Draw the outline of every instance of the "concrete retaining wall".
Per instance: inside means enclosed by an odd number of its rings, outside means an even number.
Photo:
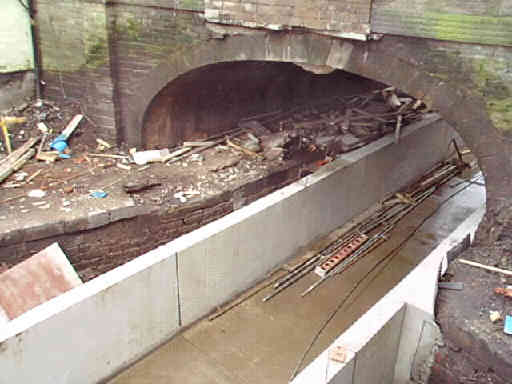
[[[391,137],[386,137],[340,158],[317,172],[199,229],[181,237],[58,297],[22,315],[0,330],[0,383],[87,383],[96,382],[115,373],[173,335],[180,327],[191,323],[264,277],[266,273],[316,237],[331,231],[388,194],[416,178],[446,154],[453,131],[434,115],[431,119],[406,128],[399,145],[394,145]],[[398,349],[398,340],[393,327],[382,332],[384,340],[391,337]],[[405,314],[395,316],[396,310],[391,317],[400,324]]]
[[[470,216],[423,261],[333,343],[296,377],[292,384],[306,384],[319,382],[331,384],[409,384],[411,378],[419,378],[428,373],[428,361],[439,333],[437,326],[434,321],[434,305],[437,292],[437,282],[441,266],[445,263],[446,253],[469,233],[473,236],[485,212],[485,208],[481,208]],[[336,363],[328,359],[329,350],[340,345],[348,351],[346,363]]]

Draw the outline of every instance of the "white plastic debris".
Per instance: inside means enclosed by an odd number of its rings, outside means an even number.
[[[19,182],[23,181],[28,175],[29,174],[23,171],[21,171],[14,174],[14,176],[15,180]]]
[[[490,312],[489,310],[489,315],[490,321],[494,323],[502,319],[501,315],[502,314],[498,311],[491,310]]]
[[[144,165],[150,162],[162,161],[164,159],[169,155],[169,149],[164,149],[160,150],[139,151],[132,153],[134,161],[137,165]]]
[[[41,198],[46,196],[46,192],[40,189],[33,189],[35,190],[30,190],[27,194],[28,197],[37,198]]]
[[[178,199],[180,202],[184,203],[188,200],[187,199],[184,195],[184,192],[178,192],[174,194],[174,198]]]

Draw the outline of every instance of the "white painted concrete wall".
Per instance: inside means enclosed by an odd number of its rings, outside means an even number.
[[[189,324],[264,277],[267,272],[319,235],[333,230],[389,193],[408,183],[443,158],[452,135],[451,130],[443,121],[431,125],[420,124],[405,129],[400,145],[394,145],[392,137],[385,137],[324,167],[320,171],[197,230],[179,238],[33,309],[0,329],[0,383],[78,384],[96,382],[113,374],[169,338],[183,325]],[[395,349],[399,348],[396,323],[401,323],[404,317],[403,304],[394,302],[384,313],[383,325],[393,318],[393,325],[381,330],[382,326],[367,334],[368,356],[396,359],[396,352],[381,357],[375,346],[381,342],[370,342],[372,334],[389,341]],[[393,360],[383,366],[385,375],[392,375]],[[353,365],[356,372],[366,372],[365,362]],[[354,352],[362,349],[354,346]]]
[[[25,70],[29,70],[33,68],[33,63],[32,42],[30,28],[30,18],[27,10],[24,9],[18,0],[2,0],[0,7],[0,73],[4,73]],[[20,0],[27,4],[31,0]]]
[[[25,383],[70,384],[95,383],[114,373],[125,365],[170,338],[179,327],[179,319],[176,271],[176,256],[166,247],[160,247],[122,267],[109,272],[35,308],[7,324],[0,331],[0,384]]]
[[[485,207],[474,213],[467,219],[424,260],[397,285],[372,307],[295,378],[293,384],[325,383],[330,384],[408,384],[412,373],[414,373],[414,363],[420,363],[418,353],[420,344],[427,350],[435,341],[434,309],[439,272],[448,251],[461,241],[469,233],[473,236],[485,212]],[[345,364],[331,362],[328,358],[328,350],[341,345],[349,351],[349,358]],[[429,336],[424,330],[429,327],[434,327],[434,331]]]

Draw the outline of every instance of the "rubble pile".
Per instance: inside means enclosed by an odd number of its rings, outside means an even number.
[[[144,150],[123,148],[98,135],[96,126],[77,102],[71,102],[61,105],[48,101],[37,104],[25,104],[11,110],[0,118],[2,137],[0,149],[0,202],[4,204],[0,212],[0,220],[6,219],[14,212],[24,214],[45,209],[71,212],[75,207],[87,205],[88,199],[107,199],[114,196],[125,196],[140,204],[177,206],[203,200],[228,190],[233,190],[283,169],[300,166],[304,175],[333,160],[340,154],[363,146],[391,132],[395,132],[395,141],[399,141],[401,128],[423,117],[428,110],[422,102],[402,94],[393,87],[365,94],[319,100],[284,111],[276,111],[242,119],[237,126],[201,141],[184,141],[179,147]],[[27,197],[32,204],[26,207]]]

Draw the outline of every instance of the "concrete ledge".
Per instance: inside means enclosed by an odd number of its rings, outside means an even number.
[[[383,383],[405,384],[410,382],[411,375],[416,369],[415,364],[422,363],[418,360],[423,356],[415,356],[427,344],[433,345],[435,332],[425,336],[425,324],[434,324],[434,305],[437,292],[437,282],[440,270],[445,262],[446,253],[469,233],[473,236],[485,212],[485,208],[481,208],[470,216],[423,261],[344,333],[326,350],[322,353],[295,378],[294,384],[321,382],[336,384],[364,384]],[[350,352],[348,361],[344,364],[329,362],[328,351],[335,346],[342,346]]]
[[[167,340],[183,325],[188,325],[265,276],[268,271],[294,254],[299,248],[342,224],[388,194],[408,183],[443,158],[453,133],[447,124],[434,117],[406,128],[399,145],[394,145],[392,137],[385,137],[324,167],[320,171],[269,195],[222,218],[156,249],[33,309],[7,324],[0,332],[0,383],[91,383],[105,379]],[[379,334],[380,326],[374,333],[398,343],[394,325]],[[386,320],[401,322],[405,315],[396,315],[398,307]],[[353,369],[363,369],[356,364]]]

